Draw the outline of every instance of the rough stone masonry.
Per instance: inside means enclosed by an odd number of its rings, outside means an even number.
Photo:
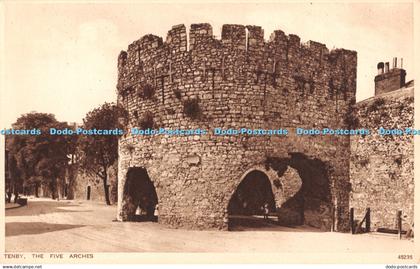
[[[265,41],[263,29],[257,26],[223,25],[221,39],[215,39],[211,24],[191,24],[188,35],[185,25],[173,26],[165,40],[155,35],[147,35],[129,45],[128,50],[121,52],[118,58],[118,103],[127,109],[129,116],[128,128],[168,128],[177,129],[252,128],[270,129],[291,128],[316,128],[349,129],[348,117],[355,103],[357,52],[343,49],[328,50],[325,45],[312,41],[302,45],[297,35],[286,35],[279,30],[273,32],[269,41]],[[348,230],[349,201],[351,190],[349,171],[350,163],[350,136],[298,136],[291,133],[286,136],[216,136],[212,134],[185,136],[168,136],[162,135],[138,136],[128,133],[119,140],[118,189],[118,219],[122,221],[135,219],[138,207],[150,216],[158,204],[158,222],[169,226],[202,229],[228,229],[230,215],[237,214],[244,195],[253,191],[249,186],[269,187],[267,203],[279,216],[279,221],[288,224],[306,224],[328,230],[332,227],[339,231]]]
[[[363,219],[366,209],[370,208],[372,213],[371,220],[372,229],[382,228],[397,229],[397,211],[401,211],[402,223],[402,228],[406,231],[410,229],[414,219],[414,135],[381,135],[377,132],[367,136],[351,136],[350,176],[352,188],[350,205],[355,211],[355,216],[357,220]],[[375,96],[357,103],[353,111],[356,121],[356,125],[372,129],[382,128],[389,130],[403,130],[414,127],[414,82],[405,82],[405,70],[397,67],[397,58],[394,59],[393,69],[385,68],[383,63],[378,64],[378,74],[375,78]]]

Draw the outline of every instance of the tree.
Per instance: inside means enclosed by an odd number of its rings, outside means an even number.
[[[31,188],[37,197],[38,195],[38,190],[41,184],[45,185],[50,189],[53,200],[55,198],[57,187],[57,179],[64,176],[68,161],[69,147],[67,146],[72,136],[56,135],[49,135],[49,128],[65,129],[70,127],[66,123],[57,121],[53,114],[41,113],[34,112],[23,115],[12,125],[14,129],[27,129],[25,130],[38,129],[42,132],[36,135],[12,135],[8,145],[11,165],[15,165],[15,170],[13,177],[15,198],[24,189]]]
[[[109,191],[108,186],[108,169],[118,159],[118,139],[120,135],[110,134],[112,135],[80,135],[78,141],[78,149],[80,157],[79,163],[79,167],[88,174],[92,176],[97,176],[102,180],[106,204],[110,205]],[[100,107],[89,112],[83,120],[83,130],[114,130],[116,129],[123,130],[125,129],[124,123],[121,119],[127,120],[127,112],[121,107],[111,103],[105,103]]]
[[[5,194],[6,192],[7,202],[9,203],[11,202],[12,194],[15,194],[15,199],[16,201],[17,197],[16,193],[19,188],[18,188],[21,184],[17,181],[21,178],[19,173],[20,173],[19,169],[17,167],[17,163],[15,157],[10,150],[12,142],[12,141],[9,136],[5,135],[5,150],[6,148],[5,157]]]

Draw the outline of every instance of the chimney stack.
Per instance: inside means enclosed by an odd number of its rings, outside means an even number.
[[[379,63],[378,63],[377,67],[378,71],[378,75],[380,75],[384,73],[384,64],[385,63],[381,62]]]
[[[375,80],[375,95],[393,91],[402,88],[405,84],[406,71],[402,68],[403,66],[403,60],[401,57],[401,68],[397,68],[397,58],[394,56],[393,61],[392,69],[389,68],[389,62],[384,63],[382,62],[378,63],[377,67],[378,71],[378,75],[376,75]]]

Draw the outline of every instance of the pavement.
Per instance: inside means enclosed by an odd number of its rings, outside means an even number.
[[[279,252],[296,253],[313,252],[334,253],[373,252],[384,253],[411,253],[415,250],[413,240],[398,240],[396,235],[379,234],[375,233],[352,235],[347,233],[325,232],[309,227],[284,227],[262,222],[258,225],[247,225],[237,226],[231,231],[203,231],[179,229],[172,229],[155,222],[116,222],[116,206],[107,206],[103,203],[91,201],[69,201],[65,200],[57,201],[46,198],[30,198],[27,206],[7,209],[5,213],[6,231],[5,245],[7,252],[182,252]]]

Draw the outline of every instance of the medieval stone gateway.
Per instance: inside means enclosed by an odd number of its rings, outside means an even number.
[[[158,203],[158,199],[155,188],[152,181],[149,177],[147,172],[145,168],[139,167],[130,167],[127,172],[127,176],[124,187],[123,194],[125,207],[123,211],[125,215],[124,218],[128,220],[134,220],[139,219],[139,214],[135,214],[139,210],[145,213],[145,218],[149,220],[153,220],[154,219],[156,207]]]
[[[150,129],[178,129],[207,130],[199,135],[136,135],[128,133],[119,140],[119,174],[118,219],[123,221],[132,219],[138,206],[150,214],[158,204],[158,222],[169,226],[199,229],[228,229],[229,213],[251,214],[264,202],[268,203],[271,211],[277,212],[280,222],[287,224],[308,224],[322,229],[343,231],[348,229],[349,199],[350,192],[349,175],[349,160],[350,138],[346,136],[301,136],[294,134],[293,129],[297,127],[310,129],[328,127],[334,129],[349,128],[347,117],[355,101],[357,52],[342,49],[328,50],[325,45],[312,41],[302,45],[297,35],[286,35],[280,30],[275,31],[268,41],[264,40],[263,28],[257,26],[223,25],[221,40],[214,38],[210,24],[192,24],[188,34],[185,25],[174,26],[169,32],[164,42],[160,36],[147,35],[129,45],[128,50],[120,53],[118,60],[118,102],[129,111],[129,128]],[[213,128],[288,129],[289,135],[244,135],[218,136],[213,134]],[[250,207],[243,209],[244,202]]]

